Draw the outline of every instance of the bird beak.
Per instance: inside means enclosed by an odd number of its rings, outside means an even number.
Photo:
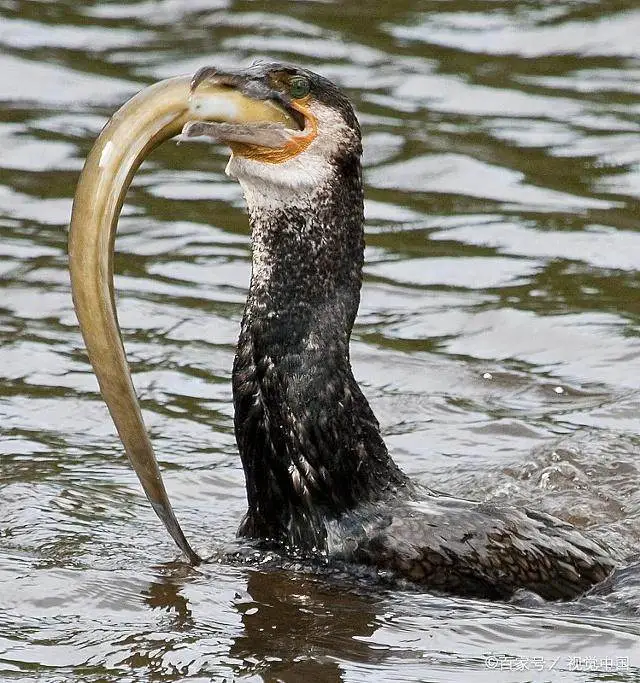
[[[272,88],[263,78],[250,78],[244,73],[223,72],[207,67],[197,72],[192,81],[191,111],[200,116],[200,120],[187,122],[182,131],[182,139],[205,137],[228,145],[234,155],[265,163],[276,164],[289,160],[306,150],[317,136],[318,124],[316,119],[308,105],[308,98],[297,100],[287,98],[280,90]],[[227,110],[231,101],[242,109],[242,116],[225,119],[216,118],[215,122],[202,120],[203,115],[215,115]],[[265,117],[265,110],[270,110],[271,117]]]
[[[275,98],[278,94],[272,90],[261,80],[250,80],[238,74],[220,72],[212,68],[203,68],[195,75],[191,82],[190,112],[200,120],[191,120],[183,127],[182,138],[190,138],[204,136],[229,145],[233,150],[248,145],[273,149],[283,147],[291,138],[294,130],[299,130],[296,110],[282,102],[278,103]]]
[[[90,359],[102,393],[130,461],[153,508],[190,562],[197,564],[201,560],[188,543],[173,512],[141,413],[125,354],[117,317],[113,285],[113,256],[116,227],[126,192],[136,170],[149,153],[164,141],[180,133],[187,124],[213,123],[230,126],[238,135],[242,127],[250,136],[251,126],[273,132],[299,127],[292,115],[269,99],[255,97],[209,75],[199,80],[182,77],[162,81],[140,92],[115,113],[100,134],[88,156],[79,179],[74,200],[69,234],[69,257],[73,302]]]

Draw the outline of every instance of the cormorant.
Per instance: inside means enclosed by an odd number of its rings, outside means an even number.
[[[70,255],[74,301],[89,353],[103,393],[131,461],[155,510],[192,562],[200,560],[182,534],[166,496],[133,389],[115,315],[112,280],[112,256],[115,228],[125,192],[136,168],[153,147],[182,130],[184,137],[207,136],[232,148],[227,173],[240,181],[248,207],[252,249],[252,273],[233,370],[235,433],[245,475],[248,507],[238,534],[290,553],[369,565],[436,590],[462,595],[506,599],[518,589],[528,589],[547,599],[571,599],[607,577],[615,567],[610,551],[561,520],[525,509],[452,498],[409,480],[389,455],[377,421],[352,372],[349,353],[350,336],[359,305],[364,249],[360,127],[349,100],[332,82],[310,71],[284,64],[262,63],[242,71],[225,72],[212,68],[201,69],[190,82],[184,77],[153,85],[125,104],[106,126],[86,162],[75,198],[70,239]]]

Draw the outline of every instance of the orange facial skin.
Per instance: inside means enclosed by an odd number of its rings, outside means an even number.
[[[282,163],[305,151],[317,136],[318,132],[318,123],[309,106],[311,95],[291,101],[291,106],[304,116],[305,128],[300,135],[292,135],[291,139],[281,148],[274,148],[237,142],[228,142],[234,155],[262,162],[275,164]]]

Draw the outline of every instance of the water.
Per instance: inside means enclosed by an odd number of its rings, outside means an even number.
[[[391,451],[410,475],[453,494],[529,505],[563,517],[614,545],[621,557],[637,550],[640,539],[639,414],[640,336],[640,13],[635,2],[379,2],[241,2],[225,0],[98,2],[0,0],[0,616],[0,679],[10,681],[421,681],[636,680],[640,666],[640,627],[623,591],[599,604],[528,607],[447,598],[340,577],[221,564],[192,569],[177,561],[172,542],[149,508],[125,459],[86,361],[71,304],[66,266],[66,230],[77,173],[100,127],[120,103],[146,84],[210,64],[233,68],[265,56],[297,62],[340,82],[356,105],[364,130],[368,225],[366,283],[353,343],[354,369],[378,415]],[[233,439],[230,372],[249,271],[248,237],[240,189],[224,176],[225,154],[215,147],[166,144],[136,176],[120,225],[117,262],[121,318],[135,379],[178,518],[197,550],[217,553],[231,544],[245,505],[243,478]]]

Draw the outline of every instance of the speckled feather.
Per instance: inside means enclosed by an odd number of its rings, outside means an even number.
[[[604,548],[585,537],[570,525],[548,515],[506,506],[500,506],[452,498],[419,488],[408,496],[353,512],[334,527],[329,537],[334,556],[389,570],[400,576],[445,592],[490,599],[508,599],[517,589],[526,588],[547,599],[572,599],[607,577],[614,568],[614,562]],[[349,518],[350,538],[345,540],[342,529]]]
[[[409,481],[389,456],[374,415],[353,376],[349,358],[349,339],[359,303],[364,248],[360,129],[349,102],[331,82],[309,72],[282,65],[266,64],[245,71],[246,80],[265,83],[272,72],[300,73],[310,78],[312,100],[319,123],[317,139],[299,156],[282,164],[266,164],[232,156],[227,171],[239,179],[247,199],[252,235],[253,269],[233,373],[236,436],[247,483],[248,510],[239,530],[240,535],[260,539],[282,549],[367,564],[444,592],[504,599],[520,588],[531,589],[547,599],[572,599],[606,577],[615,566],[607,550],[562,521],[543,514],[441,496]]]

